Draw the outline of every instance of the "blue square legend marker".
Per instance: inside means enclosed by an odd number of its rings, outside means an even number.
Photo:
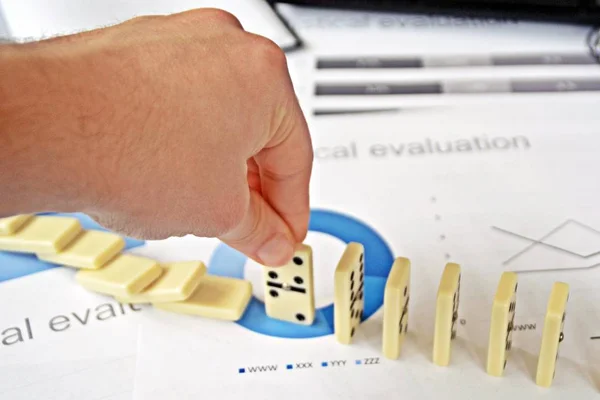
[[[238,372],[241,374],[245,373],[245,368],[240,368],[239,367]]]
[[[323,362],[321,363],[322,367],[327,367],[328,365],[328,363],[327,362]]]
[[[291,364],[289,364],[285,367],[289,370],[293,369],[293,365]]]
[[[362,363],[362,361],[361,360],[357,360],[355,361],[356,365],[361,365]]]

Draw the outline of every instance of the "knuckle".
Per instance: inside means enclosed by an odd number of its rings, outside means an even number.
[[[253,53],[258,55],[257,59],[259,63],[258,67],[262,68],[265,66],[274,67],[278,69],[285,68],[287,71],[287,59],[284,51],[276,43],[269,39],[261,36],[254,36],[252,40],[254,41],[252,48]]]
[[[191,10],[181,14],[181,16],[191,20],[206,19],[220,23],[226,23],[234,25],[241,27],[241,23],[237,17],[233,14],[227,11],[221,9],[215,8],[202,8],[204,9]]]

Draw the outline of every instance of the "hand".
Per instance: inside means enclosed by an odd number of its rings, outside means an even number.
[[[54,118],[47,121],[41,116],[34,125],[45,129],[35,131],[37,144],[48,143],[49,160],[39,155],[34,173],[21,172],[29,178],[54,182],[55,188],[40,189],[59,211],[85,211],[111,230],[142,239],[158,239],[189,234],[206,237],[217,237],[262,264],[276,266],[291,260],[294,246],[305,239],[309,220],[309,186],[313,157],[310,136],[288,73],[284,53],[271,41],[244,31],[237,19],[224,11],[205,9],[167,16],[140,17],[112,27],[14,48],[17,59],[30,51],[44,71],[43,77],[28,75],[27,82],[44,81],[44,95],[29,103],[35,110],[50,95]],[[57,179],[45,179],[44,174],[62,174],[66,183],[56,184]],[[70,198],[60,202],[61,194]]]

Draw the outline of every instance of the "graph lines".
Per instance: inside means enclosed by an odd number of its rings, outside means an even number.
[[[508,266],[515,261],[538,246],[543,246],[570,255],[579,259],[592,259],[600,254],[600,231],[588,225],[573,219],[567,219],[538,239],[514,232],[508,230],[497,226],[491,226],[492,229],[498,232],[529,241],[531,242],[522,249],[509,257],[501,263],[504,266]],[[595,250],[585,252],[571,248],[566,244],[551,243],[549,239],[554,238],[566,229],[576,230],[579,236],[584,237]],[[577,269],[585,269],[594,268],[600,264],[597,262],[592,265],[574,268],[563,268],[568,270]],[[539,272],[545,270],[535,269]],[[557,269],[551,269],[556,271]]]

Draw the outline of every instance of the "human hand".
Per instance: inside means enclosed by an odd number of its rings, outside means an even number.
[[[223,11],[204,9],[168,16],[140,17],[109,28],[24,46],[19,51],[29,48],[44,66],[47,86],[45,93],[54,97],[54,119],[45,125],[45,138],[38,138],[38,143],[48,143],[52,162],[38,159],[37,179],[43,179],[43,166],[69,177],[68,183],[54,185],[70,197],[68,203],[53,202],[54,209],[83,211],[111,230],[142,239],[158,239],[189,234],[205,237],[216,237],[262,264],[276,266],[286,263],[292,256],[294,245],[305,239],[309,220],[309,186],[313,157],[312,147],[307,125],[294,93],[283,51],[267,39],[245,32],[235,17]],[[47,188],[37,193],[50,193],[53,199],[61,196]],[[38,78],[29,76],[30,82]]]

